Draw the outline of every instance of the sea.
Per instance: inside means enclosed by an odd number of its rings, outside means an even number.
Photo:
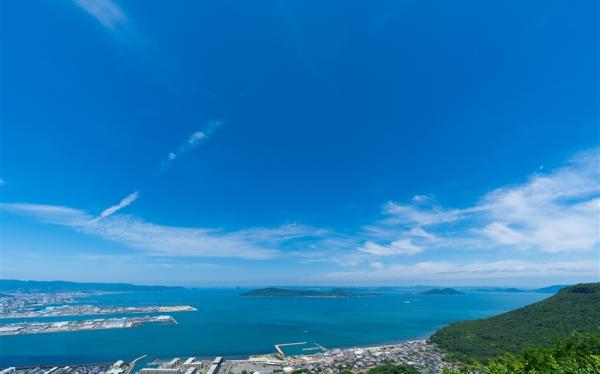
[[[531,292],[512,293],[504,292],[470,292],[460,295],[422,295],[419,290],[389,288],[376,291],[382,294],[375,296],[330,298],[307,297],[256,297],[240,296],[246,290],[230,288],[226,289],[173,289],[149,292],[132,292],[94,296],[78,299],[79,303],[112,306],[164,305],[191,305],[199,310],[192,312],[170,313],[179,323],[175,325],[149,324],[134,328],[77,332],[8,336],[0,337],[0,367],[44,365],[68,365],[107,362],[113,362],[120,359],[128,361],[147,353],[148,360],[195,356],[203,358],[222,356],[228,358],[246,358],[250,355],[273,353],[275,344],[301,342],[320,345],[326,348],[339,348],[381,345],[426,338],[440,328],[454,321],[485,318],[542,300],[550,295]],[[112,316],[39,318],[0,320],[5,323],[27,320],[50,321],[101,318]]]

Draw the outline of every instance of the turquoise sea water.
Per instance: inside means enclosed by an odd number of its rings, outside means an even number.
[[[404,290],[387,290],[380,296],[349,298],[259,298],[238,296],[244,290],[234,289],[195,289],[116,294],[92,297],[80,302],[108,305],[191,305],[197,308],[197,312],[171,313],[180,324],[173,326],[146,325],[136,328],[0,337],[0,367],[44,364],[53,365],[113,361],[120,359],[129,360],[147,353],[151,359],[158,358],[193,356],[210,357],[221,355],[228,357],[243,357],[254,354],[274,352],[274,344],[304,341],[320,344],[327,348],[372,345],[422,338],[453,321],[486,317],[541,300],[549,295],[532,293],[472,293],[454,296],[427,296]],[[62,317],[42,320],[84,319],[98,317]]]

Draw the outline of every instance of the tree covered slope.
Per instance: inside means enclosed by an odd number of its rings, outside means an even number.
[[[487,359],[505,353],[516,353],[529,346],[551,346],[556,340],[569,336],[573,331],[586,332],[596,331],[600,326],[600,282],[570,286],[559,291],[556,295],[544,300],[513,311],[489,318],[480,320],[456,322],[436,332],[430,339],[455,357],[466,361]]]

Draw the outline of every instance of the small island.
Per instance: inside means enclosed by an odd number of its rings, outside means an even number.
[[[421,293],[424,295],[457,295],[464,294],[464,293],[453,288],[435,288],[437,289],[432,289]]]
[[[313,290],[291,289],[270,287],[259,289],[251,290],[241,294],[241,296],[264,297],[352,297],[375,296],[380,294],[374,293],[366,293],[358,292],[342,289],[332,289],[327,291]]]

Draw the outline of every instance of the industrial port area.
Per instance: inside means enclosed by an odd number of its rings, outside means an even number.
[[[67,320],[47,322],[41,322],[37,320],[17,321],[0,324],[0,336],[83,331],[130,328],[152,323],[167,325],[177,324],[176,319],[169,315],[155,315],[161,313],[190,312],[198,310],[190,305],[160,306],[100,306],[88,304],[78,304],[79,300],[86,297],[110,294],[115,292],[92,291],[88,292],[59,292],[55,293],[35,292],[3,292],[0,296],[0,319],[66,317],[108,315],[113,315],[109,318],[102,318],[82,320]],[[150,314],[142,317],[117,317],[114,315],[126,315],[128,314]]]
[[[165,313],[195,311],[198,309],[188,305],[178,306],[155,306],[133,307],[102,307],[84,304],[85,305],[69,305],[49,306],[39,310],[18,311],[18,310],[0,314],[0,319],[13,318],[35,318],[50,317],[73,316],[98,315],[121,314]]]
[[[0,336],[48,333],[99,330],[137,327],[143,324],[153,323],[168,324],[177,324],[176,320],[172,317],[168,315],[159,315],[155,316],[113,318],[86,320],[79,320],[52,322],[20,322],[4,324],[0,325]]]
[[[286,356],[278,351],[269,355],[251,356],[246,360],[234,359],[230,360],[219,357],[210,360],[193,357],[151,361],[143,367],[136,367],[138,362],[143,356],[129,363],[120,360],[112,364],[102,364],[79,366],[21,368],[10,368],[3,370],[0,374],[130,374],[134,373],[145,374],[269,374],[316,373],[321,372],[334,373],[342,371],[363,372],[373,367],[390,363],[412,365],[422,373],[431,374],[441,373],[444,366],[452,366],[445,361],[440,350],[430,343],[424,340],[419,340],[404,343],[374,347],[354,348],[325,350],[316,354]]]

